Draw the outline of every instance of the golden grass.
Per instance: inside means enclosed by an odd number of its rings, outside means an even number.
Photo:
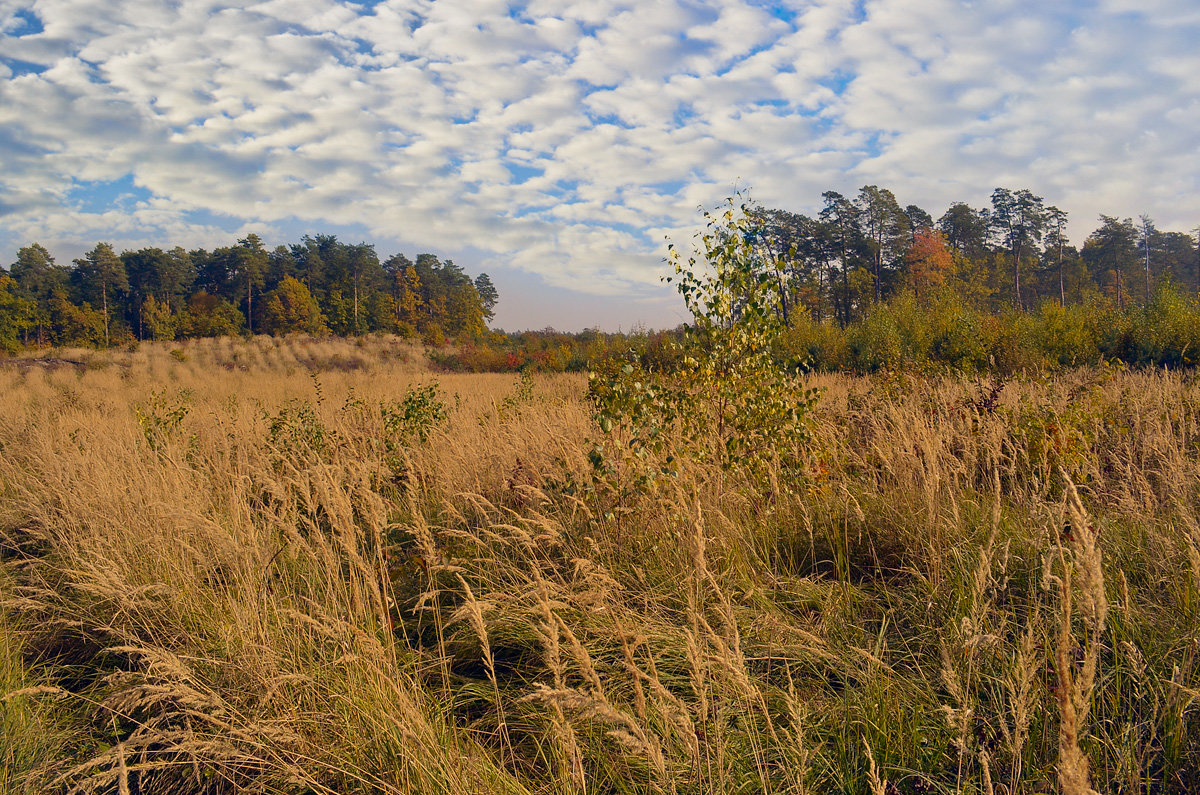
[[[0,789],[15,792],[949,792],[1184,792],[1200,773],[1197,654],[1200,643],[1200,391],[1188,375],[1097,370],[993,384],[948,377],[814,378],[825,389],[814,417],[808,476],[795,494],[696,465],[650,491],[593,480],[587,456],[594,428],[582,376],[432,375],[420,350],[396,340],[253,339],[142,346],[133,352],[61,352],[0,366],[0,612]],[[396,412],[406,396],[435,379],[449,414],[424,441]]]

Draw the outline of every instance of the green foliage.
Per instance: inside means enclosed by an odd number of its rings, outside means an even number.
[[[608,434],[610,448],[618,442],[638,460],[649,460],[649,470],[642,466],[638,477],[653,478],[655,470],[667,474],[681,457],[717,462],[722,469],[762,479],[770,472],[784,485],[799,475],[802,447],[808,436],[806,417],[815,400],[815,392],[805,388],[797,369],[777,367],[773,348],[785,327],[778,306],[780,295],[772,286],[754,242],[758,229],[752,212],[731,202],[718,214],[706,213],[707,229],[699,235],[699,257],[684,258],[672,245],[671,258],[674,275],[667,278],[676,288],[694,318],[678,345],[681,356],[679,368],[671,373],[656,372],[630,361],[601,367],[591,374],[589,391],[601,430]],[[615,465],[602,443],[593,451],[592,460],[598,471],[609,473]]]
[[[235,336],[240,334],[244,326],[245,320],[241,312],[229,301],[221,297],[201,291],[190,298],[181,330],[181,336],[192,337]]]
[[[610,358],[597,363],[589,374],[588,394],[595,408],[595,420],[609,441],[596,443],[589,452],[589,459],[597,476],[615,486],[624,476],[636,492],[654,488],[659,478],[674,474],[678,465],[677,455],[666,450],[678,441],[675,435],[668,433],[692,404],[692,396],[646,370],[639,362]],[[684,443],[699,441],[687,438],[687,429],[683,429]]]
[[[1169,367],[1193,366],[1200,361],[1200,304],[1194,299],[1185,299],[1176,289],[1163,285],[1156,293],[1151,303],[1133,314],[1128,360],[1135,364],[1150,364]]]
[[[892,314],[882,306],[869,312],[863,321],[854,324],[847,329],[847,346],[850,365],[858,372],[870,373],[897,368],[902,364],[903,351],[899,329]]]
[[[181,391],[174,400],[170,399],[165,389],[152,391],[149,402],[144,406],[135,406],[135,415],[147,442],[151,449],[157,451],[178,435],[185,419],[189,414],[192,395],[188,390]]]
[[[428,323],[424,328],[422,335],[422,340],[423,344],[433,347],[440,347],[446,343],[446,339],[445,332],[439,324],[435,323]]]
[[[57,345],[77,345],[98,346],[105,341],[105,325],[103,315],[86,302],[79,305],[72,303],[62,291],[55,291],[47,301],[51,341]]]
[[[264,418],[267,422],[267,439],[277,449],[295,456],[314,454],[322,458],[329,450],[329,446],[333,433],[321,419],[312,403],[293,398],[273,414],[264,414]]]
[[[282,334],[300,332],[317,335],[328,331],[319,307],[307,287],[295,278],[288,275],[275,288],[266,294],[262,301],[262,315],[259,330],[269,334]]]
[[[21,297],[16,292],[17,284],[12,278],[0,272],[0,351],[15,352],[21,347],[21,333],[34,326],[36,322],[36,303]]]
[[[500,419],[504,419],[508,415],[515,413],[523,406],[532,403],[534,399],[534,381],[531,369],[525,369],[519,373],[513,394],[505,396],[502,400],[498,412]]]
[[[1104,310],[1094,306],[1077,305],[1065,307],[1057,302],[1047,302],[1040,307],[1037,316],[1035,344],[1042,350],[1049,364],[1064,366],[1088,365],[1100,363],[1100,355],[1098,328],[1105,314]]]
[[[440,392],[439,384],[435,381],[429,384],[408,389],[400,402],[386,402],[381,404],[381,412],[387,437],[399,444],[408,444],[414,438],[425,444],[430,434],[448,419],[448,407]]]
[[[170,306],[159,301],[151,294],[143,302],[141,310],[144,329],[151,339],[158,340],[171,340],[175,339],[179,324],[179,318],[170,311]]]
[[[400,401],[382,401],[379,406],[382,426],[381,449],[383,463],[390,473],[393,484],[403,486],[408,481],[412,469],[408,453],[415,443],[425,444],[436,429],[445,424],[449,415],[448,407],[440,392],[439,384],[435,381],[429,384],[409,388]]]

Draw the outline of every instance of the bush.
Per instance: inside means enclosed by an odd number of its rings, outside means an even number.
[[[1130,363],[1172,367],[1190,366],[1200,360],[1200,308],[1195,300],[1187,300],[1175,288],[1169,286],[1159,289],[1150,304],[1135,313],[1130,329]]]
[[[1095,331],[1100,311],[1098,307],[1080,305],[1065,307],[1056,302],[1045,302],[1039,309],[1036,316],[1034,342],[1051,365],[1071,366],[1099,363],[1100,357]]]
[[[187,337],[208,337],[240,335],[245,324],[244,316],[235,306],[226,299],[201,291],[192,296],[185,312],[185,317],[181,319],[181,335]]]
[[[900,332],[894,318],[885,305],[880,305],[872,309],[862,321],[849,327],[847,333],[848,365],[859,373],[870,373],[898,367],[902,360],[902,348]]]

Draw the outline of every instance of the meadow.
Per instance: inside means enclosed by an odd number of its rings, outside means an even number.
[[[799,477],[724,468],[703,457],[675,461],[670,444],[596,465],[596,444],[629,451],[624,427],[601,429],[584,374],[457,374],[434,372],[423,348],[391,337],[206,339],[103,351],[59,350],[0,361],[0,792],[27,793],[873,793],[1182,793],[1196,790],[1200,769],[1200,385],[1192,372],[1100,366],[994,378],[941,373],[813,374],[806,381],[819,392],[790,465]],[[637,476],[648,459],[665,464],[651,481]]]

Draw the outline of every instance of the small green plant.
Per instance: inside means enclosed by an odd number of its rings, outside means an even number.
[[[320,455],[327,453],[331,432],[317,415],[316,411],[310,402],[294,399],[289,401],[273,415],[265,414],[264,418],[268,421],[268,439],[274,446],[291,450],[309,450]]]
[[[160,391],[152,391],[149,402],[145,407],[139,406],[135,407],[135,412],[138,422],[151,449],[157,451],[179,432],[185,419],[189,413],[192,396],[190,390],[181,390],[174,401],[169,399],[166,388]]]
[[[429,384],[410,388],[399,402],[381,402],[381,412],[387,439],[393,444],[406,445],[414,438],[424,444],[433,430],[448,418],[448,407],[440,392],[438,383],[434,381]]]
[[[399,402],[381,402],[380,411],[383,427],[382,444],[383,460],[396,483],[403,483],[409,477],[410,469],[408,450],[412,447],[414,440],[422,444],[428,441],[430,434],[448,418],[448,406],[441,396],[438,383],[435,381],[429,384],[408,389]]]
[[[533,394],[534,382],[531,370],[527,368],[521,370],[516,381],[514,393],[505,397],[501,402],[500,413],[501,419],[506,414],[520,407],[533,401]]]

